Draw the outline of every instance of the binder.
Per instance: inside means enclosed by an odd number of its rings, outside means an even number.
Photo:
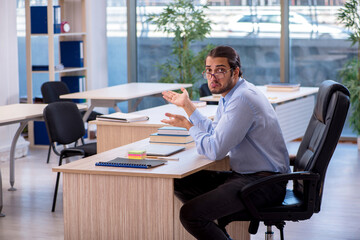
[[[47,6],[31,6],[30,8],[31,22],[31,33],[34,34],[46,34],[48,33],[47,28]],[[61,7],[59,6],[53,6],[54,10],[54,33],[61,33]]]
[[[156,167],[162,165],[166,163],[166,161],[160,160],[137,160],[119,157],[112,160],[104,162],[97,162],[96,161],[95,166],[99,166],[118,167],[139,168],[144,168],[146,169]]]
[[[85,90],[85,76],[62,76],[61,79],[61,81],[65,83],[68,87],[70,91],[70,93],[81,92]],[[74,99],[73,102],[79,103],[83,103],[86,102],[86,99]]]
[[[54,8],[54,33],[61,33],[61,10],[60,6],[53,6]]]
[[[60,44],[60,56],[61,62],[64,66],[65,67],[82,67],[84,66],[83,45],[83,41],[61,41]]]

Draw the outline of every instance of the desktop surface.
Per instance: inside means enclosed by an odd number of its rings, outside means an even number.
[[[52,168],[56,172],[72,173],[95,174],[118,175],[151,177],[172,178],[181,178],[208,167],[216,163],[217,162],[209,160],[204,156],[198,155],[194,143],[183,145],[186,149],[170,156],[178,158],[180,160],[168,160],[166,164],[158,167],[149,169],[129,168],[109,167],[95,166],[95,162],[102,162],[111,160],[117,157],[127,157],[127,152],[136,149],[145,149],[150,144],[148,138],[143,140],[123,146],[113,149],[82,159],[57,167]]]

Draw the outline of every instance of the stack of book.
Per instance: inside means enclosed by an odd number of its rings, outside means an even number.
[[[298,91],[300,88],[300,84],[296,83],[285,83],[279,82],[281,83],[273,83],[266,85],[267,92],[268,91],[274,91],[287,92]]]
[[[151,134],[150,137],[150,143],[167,143],[180,144],[184,144],[189,143],[194,141],[192,137],[189,134],[188,130],[185,128],[166,126],[165,127],[159,128],[157,132],[158,133]]]

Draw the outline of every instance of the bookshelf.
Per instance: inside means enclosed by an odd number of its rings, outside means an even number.
[[[34,88],[33,83],[37,81],[40,74],[47,74],[47,80],[52,81],[61,80],[61,77],[66,76],[85,76],[85,81],[83,90],[86,90],[88,85],[86,80],[87,72],[87,65],[86,52],[87,48],[86,11],[86,0],[51,0],[43,1],[47,5],[40,5],[33,3],[35,1],[25,0],[26,37],[26,55],[27,89],[27,103],[34,103]],[[62,62],[60,43],[63,41],[81,41],[82,49],[80,50],[82,59],[83,60],[81,66],[69,67],[64,66],[63,69],[54,68]],[[44,59],[46,70],[33,70],[33,54],[37,54],[36,52],[32,52],[32,42],[36,43],[37,38],[47,38],[47,49],[43,51],[48,51],[48,60]],[[47,19],[47,32],[45,29],[45,33],[34,33],[31,28],[32,26],[31,21],[37,20],[39,17],[39,13],[31,17],[32,7],[42,6],[45,8],[42,8],[44,15]],[[54,25],[54,15],[58,14],[61,16],[56,16],[58,21],[67,21],[70,25],[70,31],[65,33],[56,31]],[[29,139],[32,145],[34,142],[34,138],[33,127],[31,123],[29,126]],[[60,14],[55,10],[54,6],[60,6]],[[34,28],[38,29],[38,25],[33,24]],[[35,23],[41,25],[42,21],[38,21],[41,23]],[[56,56],[56,52],[58,52],[58,57]]]
[[[73,75],[86,76],[87,67],[86,54],[86,34],[85,7],[85,0],[73,0],[69,1],[63,0],[56,1],[50,0],[47,1],[47,33],[38,33],[32,34],[31,27],[31,9],[30,0],[26,0],[25,3],[26,25],[26,58],[27,66],[26,64],[27,72],[27,103],[33,103],[33,81],[36,81],[37,74],[48,74],[49,81],[54,81],[61,78],[63,76]],[[66,67],[60,70],[56,70],[55,66],[61,63],[60,44],[61,41],[82,41],[83,66],[79,67]],[[33,70],[32,55],[32,41],[39,37],[45,37],[48,41],[48,63],[47,61],[48,70],[43,71]],[[71,28],[69,33],[54,33],[54,12],[53,7],[55,4],[60,6],[61,15],[60,19],[61,21],[65,20],[70,23]],[[57,44],[59,51],[59,59],[55,60],[55,44]],[[85,89],[87,85],[85,81]]]

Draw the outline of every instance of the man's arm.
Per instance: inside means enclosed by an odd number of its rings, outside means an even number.
[[[195,106],[190,99],[187,91],[185,88],[181,88],[182,93],[181,94],[171,91],[166,91],[162,92],[163,96],[163,98],[169,102],[174,104],[178,106],[183,108],[189,117],[190,117],[193,112],[194,112],[196,108]]]
[[[230,150],[240,143],[246,135],[254,121],[254,114],[249,104],[241,98],[231,99],[231,103],[228,104],[225,112],[221,113],[221,117],[213,131],[209,132],[204,131],[196,127],[191,128],[189,132],[195,141],[198,153],[204,155],[210,159],[213,160],[221,159],[226,156]]]

